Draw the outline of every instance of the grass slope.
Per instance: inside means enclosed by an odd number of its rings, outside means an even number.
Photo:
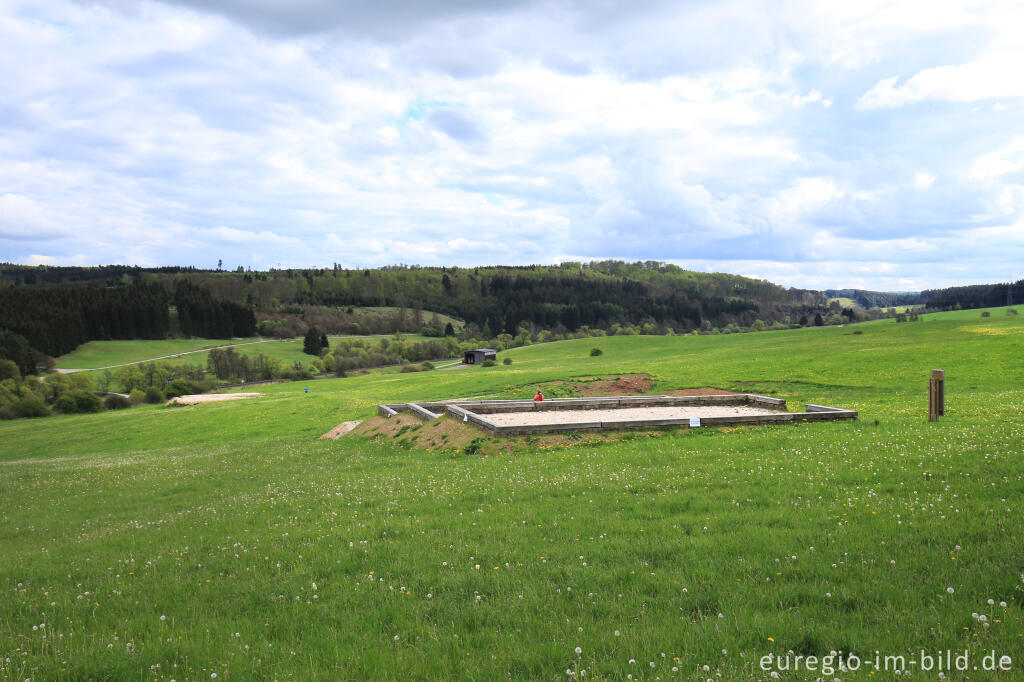
[[[94,369],[155,360],[172,364],[198,364],[205,367],[208,353],[202,350],[232,345],[237,353],[252,356],[262,354],[279,359],[288,364],[296,362],[308,363],[312,357],[303,353],[303,338],[275,340],[254,337],[241,339],[226,340],[194,338],[189,339],[89,341],[72,352],[56,359],[56,367],[63,369]],[[362,339],[369,343],[374,343],[380,338],[390,338],[390,335],[352,336],[332,335],[327,338],[332,346],[341,338]],[[421,341],[427,338],[419,335],[404,335],[410,341]]]
[[[268,386],[262,399],[172,409],[155,407],[0,424],[0,679],[79,679],[562,679],[585,668],[587,679],[767,679],[757,660],[768,652],[825,655],[830,651],[917,656],[920,649],[968,651],[978,666],[988,650],[1012,656],[1016,680],[1024,619],[1021,444],[1024,440],[1024,321],[995,309],[991,317],[940,313],[906,325],[887,320],[855,326],[702,337],[617,337],[540,345],[507,352],[511,366],[329,380]],[[858,422],[673,432],[590,446],[529,449],[514,456],[481,457],[403,448],[392,440],[316,439],[341,420],[367,418],[379,402],[464,396],[523,397],[539,382],[611,372],[649,372],[660,390],[711,385],[861,410]],[[932,425],[926,421],[926,384],[933,367],[947,370],[947,416]],[[841,679],[894,679],[865,667]],[[783,678],[814,679],[822,673],[783,674]]]

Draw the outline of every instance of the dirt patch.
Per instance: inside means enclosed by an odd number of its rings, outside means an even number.
[[[180,396],[167,401],[166,405],[178,404],[183,405],[189,405],[213,402],[244,399],[262,396],[264,394],[253,392],[247,393],[200,394],[186,395]]]
[[[741,393],[732,391],[708,387],[701,387],[697,388],[678,389],[663,392],[667,395],[680,396],[724,395],[736,395]]]
[[[548,382],[539,386],[547,398],[572,397],[599,397],[643,394],[651,391],[654,386],[654,379],[649,374],[614,374],[590,376],[574,377],[566,380]]]
[[[455,370],[466,369],[471,365],[465,364],[458,364],[456,365],[448,366],[439,368],[439,370]]]
[[[436,420],[425,422],[407,413],[400,413],[389,419],[377,416],[366,420],[350,431],[351,437],[361,437],[392,445],[399,449],[414,449],[448,453],[459,456],[478,455],[513,455],[520,452],[587,446],[602,442],[632,440],[640,438],[661,438],[668,432],[657,431],[645,432],[618,431],[582,434],[549,434],[495,438],[482,429],[462,422],[447,414]]]
[[[481,437],[488,437],[486,433],[476,427],[445,415],[436,420],[424,421],[408,413],[400,413],[394,417],[388,418],[377,416],[364,421],[352,430],[353,435],[396,444],[400,447],[430,450],[441,449],[451,449],[460,450]]]
[[[343,422],[320,437],[321,440],[328,439],[333,439],[335,440],[350,432],[362,422],[357,420]]]
[[[584,382],[579,383],[579,389],[581,397],[600,397],[618,395],[629,395],[647,393],[653,388],[654,382],[650,375],[644,374],[631,374],[618,376],[600,381]]]

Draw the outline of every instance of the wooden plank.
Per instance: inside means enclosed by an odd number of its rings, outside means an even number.
[[[938,369],[933,369],[929,383],[929,421],[937,421],[938,417],[945,414],[944,407],[944,384],[945,374],[944,370]]]

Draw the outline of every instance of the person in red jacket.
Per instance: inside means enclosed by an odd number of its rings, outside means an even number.
[[[539,402],[544,400],[545,399],[543,394],[539,388],[536,394],[533,399],[535,402]]]

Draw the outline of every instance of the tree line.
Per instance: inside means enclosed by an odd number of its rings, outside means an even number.
[[[124,286],[102,287],[74,284],[0,287],[0,356],[15,361],[24,374],[34,374],[36,361],[29,362],[23,344],[49,357],[63,355],[90,340],[135,339],[159,339],[167,337],[171,330],[170,303],[177,306],[179,324],[184,335],[211,338],[249,337],[255,335],[255,314],[250,308],[233,302],[216,299],[209,289],[185,280],[177,280],[171,293],[158,281],[134,281]]]
[[[634,326],[648,324],[683,332],[705,326],[724,327],[732,323],[746,328],[759,318],[769,324],[827,311],[827,298],[819,292],[784,288],[762,280],[718,273],[697,273],[659,262],[628,263],[604,261],[592,263],[568,263],[557,266],[502,266],[473,268],[396,266],[359,270],[332,268],[254,272],[200,272],[175,275],[210,289],[215,298],[253,307],[267,328],[288,326],[286,311],[295,306],[310,312],[315,309],[389,306],[413,311],[428,310],[458,318],[492,334],[513,333],[524,324],[536,329],[559,328],[574,331],[581,326],[608,329],[614,324]]]
[[[165,337],[170,329],[167,293],[160,284],[134,282],[127,286],[108,288],[71,285],[56,285],[8,287],[0,288],[0,326],[26,339],[31,347],[50,356],[58,356],[69,352],[88,340],[125,339],[156,339]]]
[[[256,332],[256,319],[253,310],[249,307],[228,301],[215,299],[212,293],[208,288],[197,285],[188,280],[178,279],[174,286],[173,301],[177,309],[180,329],[185,336],[193,336],[205,338],[225,338],[254,336]]]

